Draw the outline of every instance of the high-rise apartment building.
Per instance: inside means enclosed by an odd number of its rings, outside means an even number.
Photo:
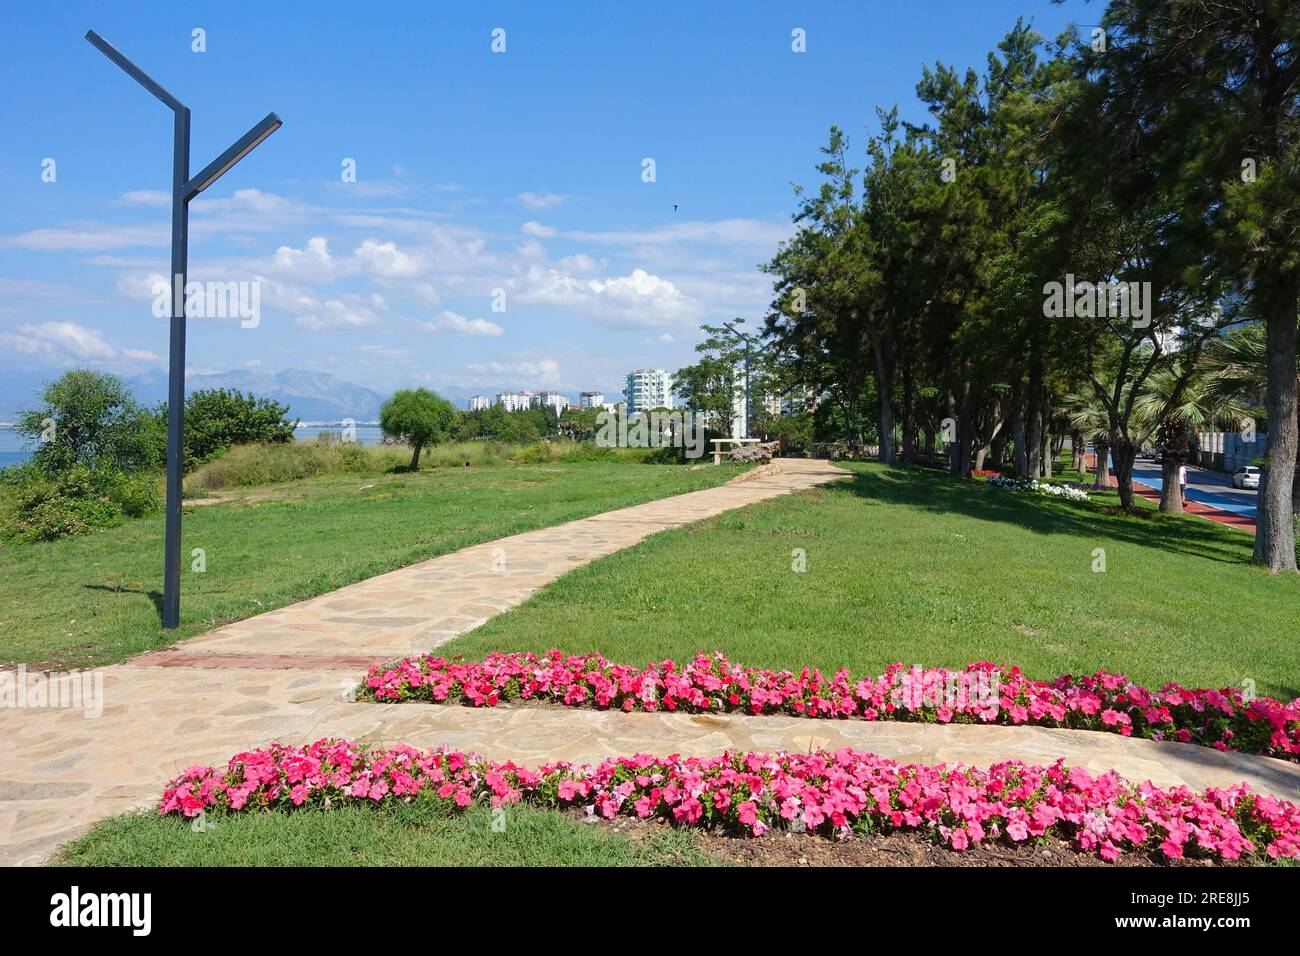
[[[673,408],[672,374],[662,369],[637,369],[628,373],[624,392],[629,414],[661,407]]]

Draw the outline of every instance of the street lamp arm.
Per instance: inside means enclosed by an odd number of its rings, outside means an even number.
[[[184,105],[113,46],[93,30],[88,30],[85,38],[153,95],[178,114],[186,109]]]
[[[282,119],[274,113],[270,113],[210,164],[183,185],[181,192],[183,200],[188,201],[210,186],[253,149],[282,125]]]

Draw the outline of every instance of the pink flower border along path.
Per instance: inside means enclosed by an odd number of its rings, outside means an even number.
[[[667,659],[640,667],[612,663],[599,654],[567,655],[554,649],[540,656],[529,653],[492,653],[481,661],[463,661],[427,653],[371,668],[357,693],[359,698],[379,702],[423,701],[489,707],[514,700],[630,712],[736,713],[824,718],[1022,725],[1102,731],[1157,740],[1189,743],[1300,762],[1300,699],[1285,704],[1268,697],[1246,700],[1238,689],[1188,689],[1172,682],[1155,692],[1106,670],[1083,676],[1062,675],[1049,683],[1027,679],[1018,668],[979,662],[959,671],[890,665],[882,675],[857,680],[845,669],[828,676],[808,666],[798,673],[739,666],[720,653],[700,654],[684,665]]]
[[[523,802],[547,808],[580,810],[603,820],[626,815],[759,838],[774,828],[800,829],[839,838],[876,831],[914,831],[932,836],[957,852],[988,841],[1019,843],[1052,834],[1072,842],[1075,847],[1114,863],[1127,852],[1158,853],[1170,861],[1189,857],[1220,862],[1300,857],[1300,806],[1238,786],[1198,794],[1185,787],[1167,789],[1129,783],[1113,771],[1095,777],[1079,766],[1068,770],[1060,760],[1047,768],[1009,760],[986,769],[908,764],[848,749],[787,755],[727,752],[716,757],[613,757],[594,767],[558,761],[530,769],[508,762],[490,762],[455,750],[422,751],[405,745],[367,748],[350,741],[323,739],[304,747],[275,746],[232,756],[225,770],[194,766],[170,782],[159,805],[159,814],[191,817],[273,809],[318,811],[346,804],[378,805],[422,801],[446,813],[486,802],[497,808]]]

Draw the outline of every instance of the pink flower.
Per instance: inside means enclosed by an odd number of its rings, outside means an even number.
[[[746,801],[738,805],[737,812],[738,820],[742,825],[751,826],[757,822],[758,818],[756,804],[752,801]]]

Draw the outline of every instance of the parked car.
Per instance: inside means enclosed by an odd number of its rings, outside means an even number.
[[[1232,480],[1234,487],[1241,489],[1259,489],[1260,469],[1254,466],[1246,466],[1234,472]]]

